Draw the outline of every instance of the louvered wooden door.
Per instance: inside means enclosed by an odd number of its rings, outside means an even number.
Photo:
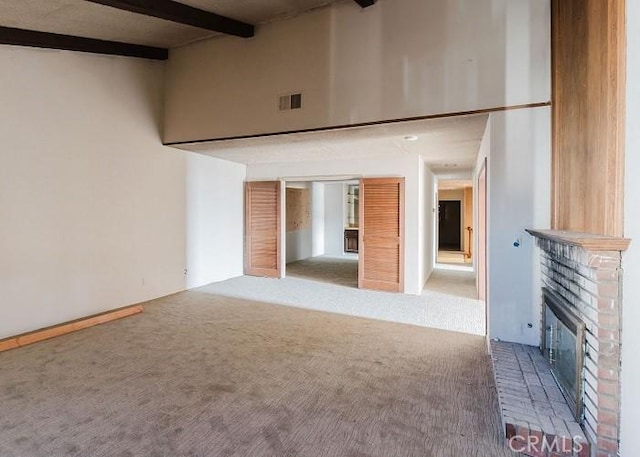
[[[367,178],[361,180],[359,195],[360,221],[359,274],[358,283],[360,288],[401,292],[404,288],[404,178]]]
[[[253,276],[280,277],[281,272],[280,237],[281,224],[280,220],[281,212],[281,183],[277,181],[269,181],[267,182],[246,182],[245,187],[245,274]]]

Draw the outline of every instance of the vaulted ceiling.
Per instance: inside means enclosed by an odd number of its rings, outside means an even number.
[[[287,18],[340,1],[352,3],[354,7],[368,8],[377,0],[182,0],[178,1],[168,0],[0,0],[0,44],[45,47],[158,59],[166,59],[170,48],[225,33],[243,39],[260,33],[260,24]],[[486,122],[486,115],[394,123],[381,126],[343,129],[315,132],[183,145],[178,147],[246,164],[339,158],[421,156],[435,172],[450,172],[454,170],[468,170],[473,167]]]
[[[182,0],[178,1],[166,0],[0,0],[0,44],[22,45],[91,51],[89,39],[161,49],[165,52],[144,54],[145,48],[141,48],[139,57],[166,58],[166,49],[224,33],[247,38],[258,32],[260,24],[293,16],[333,3],[338,0]],[[376,0],[355,0],[355,4],[365,7],[372,5]],[[103,53],[119,54],[117,45],[112,52]],[[75,48],[72,38],[79,38]],[[99,45],[94,52],[102,52]],[[136,55],[130,51],[124,55]]]

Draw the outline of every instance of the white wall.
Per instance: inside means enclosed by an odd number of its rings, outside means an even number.
[[[325,188],[325,255],[340,256],[344,254],[344,235],[345,221],[344,217],[345,211],[345,186],[341,183],[326,183]]]
[[[420,168],[420,196],[421,224],[419,230],[421,234],[421,250],[422,256],[420,266],[420,275],[423,287],[433,272],[435,256],[434,249],[435,225],[435,184],[436,180],[434,174],[426,164],[422,164]]]
[[[405,177],[405,213],[406,217],[405,230],[405,279],[404,292],[411,294],[421,294],[423,281],[420,270],[421,257],[419,241],[420,233],[420,199],[419,174],[422,163],[420,157],[399,156],[394,158],[349,159],[325,161],[252,164],[247,167],[247,180],[264,180],[285,179],[289,177],[345,176],[386,177],[401,176]],[[327,208],[332,197],[330,187],[326,183],[325,188],[325,208]],[[329,239],[325,238],[327,255],[330,251]],[[325,224],[330,215],[325,212]],[[343,214],[342,207],[339,214]]]
[[[286,262],[289,263],[306,259],[312,257],[313,236],[311,227],[304,229],[286,232],[286,248],[285,252],[286,258]]]
[[[491,148],[491,120],[489,117],[482,139],[479,149],[474,169],[472,173],[473,191],[474,204],[473,213],[473,225],[475,228],[473,235],[473,245],[479,248],[480,244],[479,207],[479,197],[480,193],[478,187],[479,176],[485,161],[489,156]],[[472,259],[474,271],[478,273],[478,255],[473,255]],[[487,197],[487,206],[486,210],[488,215],[488,194]],[[490,310],[487,306],[487,315],[490,315]],[[478,279],[476,274],[476,287],[478,287],[477,279]]]
[[[541,291],[539,253],[533,238],[524,231],[528,228],[546,229],[550,227],[550,107],[516,110],[490,114],[490,147],[488,161],[488,276],[489,337],[534,345],[539,343],[539,331]],[[519,248],[513,245],[517,239],[520,243]]]
[[[325,186],[323,183],[313,182],[311,187],[312,195],[312,256],[319,256],[325,254]]]
[[[640,123],[640,2],[627,1],[627,104],[626,134],[625,223],[625,236],[632,239],[629,249],[623,256],[623,302],[622,311],[623,315],[622,340],[622,395],[621,452],[622,457],[632,457],[637,455],[640,448],[640,435],[637,430],[637,426],[640,422],[640,365],[637,358],[640,353],[640,334],[637,330],[640,320],[640,208],[636,199],[640,192],[640,182],[636,175],[640,167],[640,132],[637,127]]]
[[[209,185],[226,173],[233,174],[223,182],[231,184],[245,174],[242,166],[224,166],[218,161],[161,147],[158,128],[162,110],[163,63],[134,59],[69,52],[2,46],[0,50],[0,139],[0,309],[0,338],[181,291],[188,285],[183,270],[189,268],[189,284],[241,273],[233,262],[223,271],[219,265],[211,275],[205,271],[212,262],[202,262],[192,255],[201,246],[206,230],[242,219],[242,210],[216,205],[216,199],[230,198]],[[223,259],[242,257],[242,243],[217,231],[219,239],[206,244],[209,252],[225,252]],[[188,200],[202,192],[212,192],[199,202]],[[218,210],[220,219],[214,220],[204,213]]]
[[[238,276],[243,275],[244,223],[244,182],[247,166],[192,153],[186,155],[186,267],[188,271],[186,287],[192,288]]]
[[[379,0],[375,6],[362,10],[354,1],[346,0],[301,16],[260,26],[255,37],[249,40],[225,36],[198,42],[171,51],[169,62],[165,141],[173,142],[331,126],[548,101],[550,93],[550,61],[549,0]],[[282,113],[277,111],[278,96],[295,91],[303,92],[303,109]]]

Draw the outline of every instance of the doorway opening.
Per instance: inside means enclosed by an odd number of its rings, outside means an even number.
[[[471,181],[461,180],[442,180],[438,182],[437,199],[437,220],[436,224],[437,238],[437,251],[436,264],[444,266],[457,266],[467,270],[472,269],[474,252],[473,239],[474,222],[473,217],[473,186]]]
[[[460,228],[462,223],[461,210],[461,201],[453,200],[440,200],[438,205],[439,223],[439,251],[445,251],[462,252],[462,240]]]
[[[389,177],[336,181],[293,181],[289,183],[283,179],[271,181],[248,181],[245,185],[245,275],[285,278],[287,263],[292,277],[297,267],[299,275],[321,281],[352,285],[359,288],[397,292],[404,292],[405,177]]]
[[[330,181],[290,181],[285,183],[285,276],[355,288],[358,287],[359,235],[359,181],[354,179]]]

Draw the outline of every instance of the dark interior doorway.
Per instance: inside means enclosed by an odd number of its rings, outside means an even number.
[[[438,245],[440,250],[449,250],[462,251],[461,236],[461,201],[455,201],[441,200],[439,203],[439,241]]]

